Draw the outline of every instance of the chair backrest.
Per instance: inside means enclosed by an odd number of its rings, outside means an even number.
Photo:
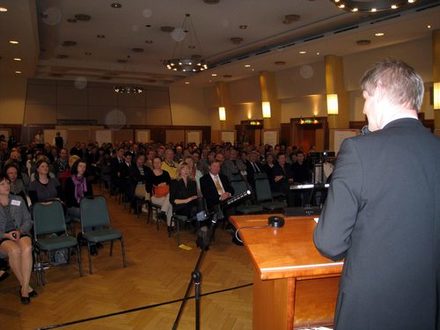
[[[242,193],[248,190],[249,190],[249,188],[246,182],[242,180],[240,181],[231,181],[231,185],[234,190],[234,195],[237,195]]]
[[[233,173],[230,179],[230,182],[239,181],[243,181],[243,178],[241,174],[239,173]]]
[[[272,200],[272,195],[269,180],[266,178],[262,178],[260,179],[255,179],[255,188],[256,198],[257,202]]]
[[[254,180],[261,179],[268,179],[267,173],[263,172],[258,172],[260,173],[254,173]]]
[[[33,209],[34,233],[36,239],[40,235],[53,233],[66,232],[66,226],[63,207],[59,201],[50,201],[52,202],[41,203],[37,203],[33,205]]]
[[[92,198],[83,198],[80,203],[81,223],[82,231],[84,232],[89,230],[93,227],[102,226],[110,226],[110,220],[107,207],[105,198],[102,196],[96,196]]]

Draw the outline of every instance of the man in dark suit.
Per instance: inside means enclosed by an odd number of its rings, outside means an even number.
[[[200,179],[200,183],[202,194],[205,199],[207,203],[208,210],[212,211],[219,206],[221,202],[231,197],[234,191],[232,187],[229,182],[228,178],[224,175],[220,173],[221,163],[215,160],[209,165],[209,173],[205,175]]]
[[[220,204],[232,196],[234,192],[234,190],[230,184],[228,178],[224,175],[220,173],[221,167],[221,162],[215,159],[210,165],[208,174],[204,175],[200,180],[201,191],[203,196],[206,201],[207,207],[210,212],[216,212],[220,216],[219,220],[223,218],[227,220],[232,213],[232,209],[227,207],[222,207]],[[235,228],[230,224],[230,229],[232,229],[232,242],[238,245],[244,245],[235,238]]]
[[[253,151],[249,153],[249,158],[246,163],[246,170],[248,183],[255,189],[255,185],[254,178],[256,173],[263,173],[263,165],[258,161],[259,157],[258,153],[255,151]]]
[[[422,103],[424,88],[422,79],[412,68],[400,61],[387,60],[377,64],[364,75],[361,82],[365,102],[364,113],[368,118],[370,134],[345,140],[341,146],[326,203],[314,234],[315,244],[322,254],[334,260],[345,259],[335,317],[335,330],[400,330],[419,329],[430,330],[439,329],[440,209],[440,140],[434,136],[418,121],[417,113]]]
[[[121,183],[122,179],[121,174],[121,170],[124,163],[124,152],[125,152],[124,148],[121,147],[117,149],[115,157],[112,158],[110,163],[111,173],[111,193],[113,194],[117,192],[115,191],[121,189]]]

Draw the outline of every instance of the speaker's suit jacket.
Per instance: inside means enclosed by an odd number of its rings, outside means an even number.
[[[334,260],[345,258],[335,317],[336,330],[408,330],[419,329],[430,330],[439,329],[438,321],[439,305],[438,301],[440,257],[440,140],[432,134],[415,119],[406,118],[393,121],[380,130],[370,134],[345,140],[341,147],[325,206],[314,234],[315,244],[322,254]]]
[[[201,192],[207,203],[208,210],[212,210],[212,208],[220,203],[219,196],[217,189],[213,180],[209,173],[205,175],[200,179]],[[231,193],[233,196],[234,191],[227,177],[223,174],[219,174],[219,177],[225,191]]]

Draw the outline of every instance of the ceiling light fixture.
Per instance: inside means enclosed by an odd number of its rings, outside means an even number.
[[[19,41],[14,40],[10,40],[9,43],[12,44],[16,45],[19,44]]]
[[[140,94],[143,92],[143,88],[138,86],[114,86],[114,92],[121,94]]]
[[[252,66],[249,64],[245,64],[244,66],[245,68],[249,68]]]
[[[9,10],[5,7],[0,7],[0,12],[6,12]]]
[[[197,49],[202,52],[201,46],[194,28],[190,14],[185,14],[185,17],[180,28],[176,28],[171,34],[175,42],[172,58],[164,61],[163,63],[168,70],[177,71],[188,73],[193,72],[193,73],[203,71],[209,68],[205,60],[200,57],[202,56],[189,53],[193,50]]]
[[[15,61],[21,61],[22,59],[17,57],[12,59]]]
[[[120,3],[116,2],[114,3],[112,3],[111,6],[113,8],[118,9],[122,7],[122,5]]]
[[[305,51],[298,51],[300,52],[298,53],[302,55],[308,53]]]
[[[18,71],[15,71],[16,74],[21,74],[23,72],[16,70]]]
[[[332,2],[339,8],[346,11],[356,13],[372,13],[388,11],[409,6],[415,3],[417,0],[396,0],[392,1],[378,0],[367,1],[363,0],[329,0]]]
[[[386,34],[382,32],[378,32],[374,34],[376,37],[381,37],[385,35]]]

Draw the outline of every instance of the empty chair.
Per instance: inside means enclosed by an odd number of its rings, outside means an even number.
[[[286,205],[284,201],[278,201],[274,200],[271,190],[269,181],[267,177],[266,178],[262,177],[260,178],[256,177],[255,180],[255,184],[256,200],[258,204],[262,206],[265,210],[269,211],[282,210]]]
[[[36,203],[33,207],[34,230],[35,250],[35,254],[37,279],[40,284],[45,284],[44,269],[41,265],[42,264],[41,253],[45,251],[48,255],[48,260],[51,264],[51,260],[55,252],[64,249],[68,249],[69,257],[71,248],[76,248],[76,256],[80,275],[82,276],[82,272],[80,248],[76,238],[68,235],[65,221],[63,208],[60,202],[56,201],[41,203]]]
[[[249,199],[246,200],[235,207],[236,211],[241,214],[252,214],[259,213],[263,212],[263,207],[260,205],[255,205],[251,203]],[[243,193],[248,190],[250,190],[250,188],[247,183],[243,180],[241,180],[243,179],[235,181],[231,181],[231,186],[233,187],[234,191],[234,195],[238,195]]]
[[[87,242],[89,266],[89,273],[92,274],[92,264],[90,248],[92,244],[102,243],[110,241],[110,256],[112,256],[113,250],[113,241],[120,240],[123,265],[123,267],[126,267],[125,249],[123,235],[118,229],[111,228],[109,216],[105,198],[102,196],[97,196],[93,198],[86,198],[82,199],[80,204],[81,220],[82,239]]]

